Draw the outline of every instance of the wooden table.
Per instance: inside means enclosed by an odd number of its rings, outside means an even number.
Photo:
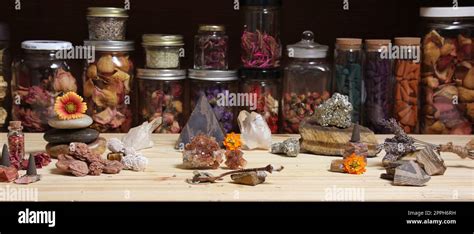
[[[24,189],[31,189],[37,192],[37,200],[42,201],[337,201],[341,200],[384,201],[474,201],[474,162],[470,160],[463,160],[455,155],[448,153],[442,153],[448,168],[444,176],[435,176],[423,187],[392,186],[391,182],[378,178],[384,171],[381,164],[383,152],[378,157],[369,159],[367,171],[364,175],[353,175],[329,172],[330,163],[335,157],[320,156],[308,154],[300,154],[296,159],[271,154],[265,151],[244,151],[249,167],[260,167],[269,164],[282,165],[286,168],[282,172],[269,175],[265,183],[254,187],[227,183],[230,178],[221,183],[202,185],[191,185],[186,183],[184,179],[192,177],[193,170],[179,169],[182,160],[181,153],[172,148],[178,135],[153,135],[155,147],[142,151],[150,160],[149,166],[145,172],[122,171],[119,175],[109,175],[78,177],[66,175],[56,169],[55,160],[48,166],[37,171],[43,176],[41,181],[30,185],[0,184],[0,190],[17,191]],[[452,141],[456,144],[465,145],[472,136],[416,136],[421,140],[437,144]],[[46,142],[42,139],[42,134],[26,134],[26,151],[43,151]],[[275,135],[272,139],[276,142],[285,140],[290,135]],[[102,134],[105,138],[120,137],[120,135]],[[379,144],[388,136],[378,135]],[[216,175],[225,170],[220,169],[211,172]],[[6,134],[2,134],[1,140],[6,143]]]

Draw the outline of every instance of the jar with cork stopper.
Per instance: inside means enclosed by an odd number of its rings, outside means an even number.
[[[22,161],[25,154],[25,135],[24,137],[22,122],[20,121],[11,121],[10,120],[8,129],[9,131],[7,135],[8,141],[8,145],[10,157],[11,164],[16,168],[20,168],[21,161]]]

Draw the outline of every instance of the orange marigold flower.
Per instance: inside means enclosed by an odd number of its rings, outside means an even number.
[[[64,120],[69,120],[74,119],[81,118],[86,111],[87,110],[87,106],[85,102],[83,102],[83,98],[74,92],[69,92],[61,96],[56,98],[54,109],[59,119]]]
[[[349,173],[350,174],[362,174],[366,171],[365,166],[366,168],[366,163],[364,157],[362,156],[356,155],[354,152],[353,154],[345,158],[343,163],[345,172]]]
[[[240,134],[236,134],[232,132],[232,133],[226,135],[226,137],[223,143],[227,150],[235,150],[240,149],[241,145]]]

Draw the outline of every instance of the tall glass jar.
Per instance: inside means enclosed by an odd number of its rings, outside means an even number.
[[[393,80],[392,75],[392,68],[393,60],[387,55],[391,41],[383,39],[367,39],[365,43],[366,56],[364,69],[365,69],[364,81],[366,93],[365,107],[364,111],[365,117],[364,119],[365,123],[364,125],[372,130],[377,134],[390,133],[390,131],[384,127],[381,121],[383,120],[387,120],[392,117],[393,96],[392,95]]]
[[[142,44],[145,50],[146,60],[146,68],[157,69],[180,69],[181,63],[181,58],[185,56],[184,49],[184,44],[183,37],[180,35],[151,34],[144,34],[142,37]]]
[[[331,71],[330,66],[326,58],[327,56],[328,46],[318,44],[314,42],[314,34],[308,30],[302,33],[302,40],[295,44],[287,46],[288,56],[290,59],[289,63],[284,70],[283,88],[282,109],[282,133],[299,133],[299,124],[305,118],[312,115],[317,107],[324,101],[331,97],[330,91],[332,82]]]
[[[54,116],[54,105],[55,97],[63,93],[70,91],[77,92],[77,84],[76,80],[70,72],[70,69],[66,61],[58,56],[58,52],[62,50],[68,50],[72,48],[71,42],[61,41],[49,41],[40,40],[36,41],[25,41],[21,44],[23,51],[21,58],[13,64],[13,73],[11,86],[13,102],[12,105],[12,120],[21,121],[26,131],[33,132],[43,132],[49,129],[48,119]]]
[[[394,44],[400,48],[404,47],[408,49],[407,56],[404,58],[399,58],[395,60],[395,64],[394,73],[396,78],[394,88],[395,102],[393,110],[394,112],[393,116],[400,124],[406,133],[413,134],[419,133],[419,113],[420,109],[419,105],[420,101],[420,84],[421,80],[420,73],[421,66],[420,64],[421,54],[419,53],[420,49],[420,38],[406,37],[397,37]]]
[[[23,128],[22,123],[21,121],[10,121],[8,128],[9,131],[7,135],[8,141],[8,148],[10,157],[10,161],[13,166],[18,169],[22,168],[21,167],[21,164],[25,156],[25,136],[23,132],[22,133]]]
[[[241,93],[246,94],[250,99],[249,105],[242,109],[249,111],[254,111],[262,115],[266,121],[272,133],[276,134],[279,130],[279,107],[281,90],[280,89],[280,85],[282,73],[280,69],[240,69],[240,76],[242,80],[241,85]]]
[[[137,69],[138,91],[138,102],[140,118],[140,122],[149,121],[161,117],[164,123],[159,128],[154,131],[157,133],[180,133],[181,130],[184,123],[183,106],[184,102],[184,83],[186,76],[186,70],[169,70],[147,69]]]
[[[91,127],[101,132],[122,133],[126,133],[131,127],[133,121],[132,92],[134,65],[130,57],[130,52],[134,50],[133,41],[84,41],[85,46],[95,46],[95,60],[87,63],[85,68],[84,77],[83,95],[88,106],[87,113],[93,118],[94,122]]]
[[[472,44],[474,37],[474,7],[435,7],[433,8],[421,8],[420,12],[423,22],[423,60],[422,67],[423,97],[422,133],[435,134],[472,134],[474,121],[474,52]]]
[[[194,69],[215,70],[228,70],[228,37],[225,33],[225,27],[222,25],[199,25],[198,35],[195,36],[194,47]]]
[[[88,25],[89,35],[89,40],[98,40],[102,41],[111,40],[125,40],[126,36],[126,24],[128,17],[126,10],[121,8],[107,7],[89,7],[87,14]]]
[[[6,104],[11,102],[11,95],[6,95],[9,94],[8,89],[8,85],[11,81],[11,61],[9,45],[10,33],[8,25],[4,23],[0,23],[0,127],[1,129],[4,125],[8,115],[6,110],[10,108]]]
[[[335,70],[334,75],[335,91],[349,97],[349,101],[353,104],[352,121],[355,123],[362,123],[362,113],[364,98],[363,72],[362,64],[363,64],[362,40],[357,38],[337,38],[336,41],[334,59],[335,64],[334,67]]]
[[[242,49],[241,60],[245,68],[275,68],[280,66],[281,53],[280,30],[280,18],[281,0],[242,0],[241,3],[243,14],[244,29],[241,38],[241,47]]]
[[[189,74],[191,91],[190,96],[190,105],[192,110],[193,110],[197,102],[202,95],[206,96],[213,110],[225,133],[236,131],[237,127],[237,109],[240,103],[237,99],[238,93],[238,80],[237,71],[233,70],[200,70],[190,69]]]

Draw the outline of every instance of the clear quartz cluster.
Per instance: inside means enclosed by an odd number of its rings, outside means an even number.
[[[325,127],[332,126],[342,128],[347,128],[351,126],[351,113],[353,109],[352,105],[349,101],[347,96],[338,93],[334,93],[334,94],[331,98],[327,100],[317,108],[311,118],[315,120],[318,124]]]

